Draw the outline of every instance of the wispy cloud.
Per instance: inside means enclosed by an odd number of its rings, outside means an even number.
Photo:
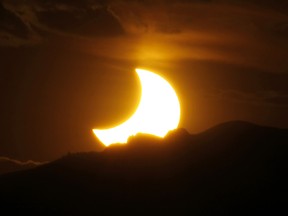
[[[47,162],[39,162],[31,160],[25,161],[21,161],[13,159],[6,157],[0,156],[0,163],[3,162],[9,162],[19,165],[34,165],[36,166],[41,165]]]
[[[2,157],[4,156],[0,157],[0,174],[2,174],[24,170],[34,168],[40,165],[47,163],[48,162],[39,162],[30,160],[26,161],[21,161],[9,158],[10,157]]]
[[[29,45],[37,44],[53,34],[73,39],[92,39],[88,45],[93,52],[98,51],[97,55],[112,58],[133,58],[140,62],[155,60],[163,60],[167,61],[180,59],[199,60],[211,60],[249,66],[274,71],[287,72],[287,54],[288,16],[277,9],[283,4],[272,3],[277,6],[271,8],[257,0],[249,4],[242,1],[210,1],[199,0],[189,1],[165,1],[161,0],[155,1],[100,1],[63,1],[3,0],[0,4],[1,15],[0,30],[0,45],[12,46]],[[277,58],[270,54],[277,53]],[[18,33],[13,30],[22,29]]]
[[[266,91],[246,92],[238,90],[227,89],[217,90],[214,89],[214,91],[209,93],[204,94],[207,97],[212,98],[220,100],[228,100],[233,101],[238,103],[242,103],[254,105],[276,106],[277,107],[288,107],[288,96],[287,92],[275,91]]]

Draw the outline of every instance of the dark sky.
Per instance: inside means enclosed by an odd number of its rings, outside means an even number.
[[[197,133],[224,121],[235,120],[243,120],[276,127],[288,127],[288,1],[201,0],[182,1],[148,0],[114,0],[109,1],[85,0],[49,0],[45,1],[27,0],[0,0],[0,95],[1,99],[0,114],[0,156],[10,157],[22,160],[51,160],[70,152],[100,150],[102,145],[95,141],[90,129],[114,126],[128,118],[136,109],[140,94],[139,82],[134,72],[135,67],[147,68],[164,76],[175,88],[180,99],[182,113],[180,125],[192,133]]]

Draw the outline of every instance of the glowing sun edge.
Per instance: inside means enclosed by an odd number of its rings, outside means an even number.
[[[136,72],[140,80],[142,90],[140,103],[135,113],[125,122],[113,128],[105,129],[93,129],[93,132],[98,139],[106,146],[116,143],[127,143],[128,138],[139,133],[144,133],[154,135],[163,138],[169,131],[177,128],[180,120],[180,104],[176,93],[170,84],[162,77],[150,71],[141,69],[136,69]]]

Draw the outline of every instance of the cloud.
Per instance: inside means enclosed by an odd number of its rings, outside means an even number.
[[[275,93],[272,95],[268,95],[265,97],[263,99],[264,102],[271,105],[281,107],[288,107],[288,94],[286,93]]]
[[[6,157],[0,157],[0,163],[2,162],[6,162],[6,161],[20,165],[34,165],[36,166],[44,164],[44,162],[38,162],[30,160],[26,161],[21,161],[13,159]]]
[[[37,166],[45,164],[47,162],[38,162],[30,160],[26,161],[21,161],[13,159],[6,157],[0,157],[0,174],[4,174],[5,173],[18,171],[28,169],[33,168]]]
[[[116,0],[104,1],[71,1],[63,0],[59,1],[49,0],[45,1],[23,0],[3,0],[0,4],[0,13],[2,17],[0,24],[0,45],[12,46],[31,45],[37,44],[52,35],[67,40],[76,38],[80,40],[92,39],[88,45],[93,50],[98,51],[97,55],[111,58],[123,58],[137,60],[141,64],[155,60],[163,60],[167,61],[183,59],[195,60],[209,60],[218,61],[241,65],[245,65],[277,72],[287,71],[287,50],[288,20],[287,15],[281,12],[276,8],[282,8],[284,3],[273,3],[274,7],[269,8],[267,4],[256,1],[249,3],[238,0],[231,2],[218,0],[172,1],[159,0],[155,1],[144,0],[140,1]],[[123,46],[120,54],[114,49]],[[270,54],[277,53],[277,58]],[[98,42],[99,47],[94,46]],[[109,52],[107,56],[105,52]]]
[[[11,46],[17,46],[33,44],[38,43],[39,39],[39,38],[27,23],[23,22],[23,20],[12,12],[6,9],[0,2],[0,45]]]
[[[79,1],[47,1],[34,1],[30,0],[26,1],[20,0],[8,1],[10,0],[4,0],[2,8],[3,13],[10,14],[11,17],[18,20],[20,24],[16,27],[19,28],[19,25],[24,26],[31,36],[33,36],[32,39],[38,38],[45,38],[48,34],[69,35],[73,34],[81,36],[114,36],[123,33],[123,30],[121,25],[107,9],[107,7],[100,3],[89,1],[84,1],[80,3]],[[12,21],[6,19],[7,25],[11,25]],[[24,39],[23,35],[19,38]],[[34,41],[32,42],[39,42],[40,40]]]
[[[286,92],[274,91],[264,91],[250,92],[246,92],[238,90],[226,89],[227,90],[224,89],[220,90],[215,90],[212,92],[206,93],[205,96],[209,98],[212,98],[220,100],[226,100],[233,101],[238,103],[242,103],[254,105],[274,106],[275,107],[288,107],[288,93]]]
[[[172,34],[189,31],[199,31],[199,29],[207,29],[222,30],[226,28],[248,28],[254,25],[258,25],[256,15],[262,16],[271,17],[269,12],[266,16],[267,11],[262,13],[248,8],[244,8],[241,1],[236,1],[232,4],[225,1],[209,1],[205,0],[183,1],[165,1],[161,0],[151,1],[130,1],[126,0],[118,1],[114,0],[108,1],[69,1],[63,0],[59,1],[47,0],[49,1],[17,0],[3,0],[3,5],[7,13],[11,13],[25,25],[31,32],[35,33],[34,28],[39,28],[48,32],[61,33],[73,33],[92,36],[103,35],[118,35],[121,33],[145,33],[150,32],[157,33]],[[244,15],[255,16],[251,19],[242,19]],[[233,15],[227,21],[226,13]],[[264,5],[257,2],[258,5]],[[236,17],[231,13],[235,13]],[[281,28],[283,30],[284,23]]]

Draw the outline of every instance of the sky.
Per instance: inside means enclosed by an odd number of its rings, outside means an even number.
[[[178,95],[181,106],[181,120],[179,126],[192,133],[198,133],[225,121],[242,120],[274,127],[288,128],[288,1],[200,0],[183,1],[147,0],[49,0],[45,1],[29,0],[0,0],[0,96],[1,100],[0,113],[0,156],[23,160],[48,161],[60,157],[68,152],[91,151],[100,151],[103,147],[92,134],[92,128],[107,128],[115,126],[129,118],[137,108],[141,93],[140,84],[134,69],[144,68],[158,73],[171,83]]]

